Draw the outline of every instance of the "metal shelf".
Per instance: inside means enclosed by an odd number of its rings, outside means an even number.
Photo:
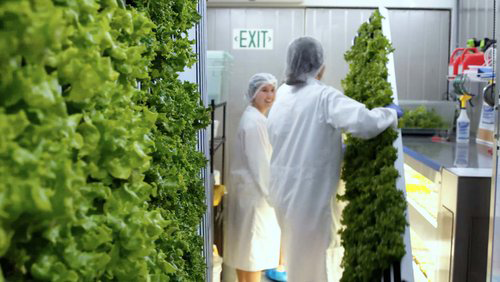
[[[211,120],[212,120],[210,135],[210,172],[213,173],[214,169],[214,164],[213,159],[215,154],[219,148],[222,148],[222,153],[221,184],[224,184],[225,149],[226,135],[226,112],[227,102],[224,102],[216,104],[214,100],[211,100]],[[215,115],[215,111],[220,108],[222,108],[222,137],[215,137],[214,126]]]
[[[415,200],[410,197],[407,197],[407,201],[412,209],[418,213],[420,221],[422,222],[421,218],[422,219],[423,219],[435,229],[438,227],[438,223],[436,218]]]
[[[211,147],[212,153],[212,155],[223,145],[225,144],[225,137],[216,137],[214,140],[213,145],[212,149]]]
[[[495,80],[495,78],[488,78],[474,77],[470,77],[471,81],[476,82],[482,82],[487,83],[491,81],[491,80]]]
[[[415,281],[429,281],[427,277],[424,274],[420,268],[415,262],[416,261],[412,261],[412,265],[415,275]]]
[[[213,103],[213,106],[212,106],[214,109],[222,107],[225,107],[227,104],[227,102],[223,102],[218,104]]]
[[[495,77],[479,77],[472,75],[468,74],[467,76],[471,82],[482,82],[487,83],[491,81],[491,80],[495,80]],[[453,82],[456,76],[447,76],[447,80],[451,82]]]
[[[224,102],[216,104],[214,100],[211,100],[210,107],[211,105],[211,129],[209,133],[210,135],[210,172],[214,174],[214,158],[217,151],[221,148],[221,158],[220,167],[221,178],[220,185],[215,185],[212,190],[213,200],[215,196],[219,197],[219,203],[215,206],[213,206],[213,218],[212,218],[214,242],[222,256],[224,251],[223,246],[223,215],[224,203],[222,197],[224,193],[225,175],[225,154],[226,132],[226,113],[227,103]],[[214,127],[215,113],[218,110],[222,110],[222,137],[215,137]]]

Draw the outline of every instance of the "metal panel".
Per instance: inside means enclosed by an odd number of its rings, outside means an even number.
[[[485,37],[492,38],[493,36],[493,4],[494,0],[460,0],[459,3],[459,46],[465,46],[468,39],[473,38],[481,39]]]
[[[447,91],[447,83],[444,78],[447,71],[447,65],[449,54],[450,18],[450,11],[444,10],[390,10],[392,41],[395,50],[395,62],[397,78],[398,95],[400,99],[425,100],[441,100]],[[351,47],[352,41],[360,24],[367,20],[373,10],[365,9],[306,9],[306,34],[318,38],[323,44],[325,51],[325,61],[327,68],[324,79],[325,83],[329,84],[336,88],[341,89],[341,81],[345,76],[348,70],[348,66],[343,57],[344,53]]]
[[[447,88],[447,83],[445,78],[449,53],[450,19],[450,11],[442,10],[390,10],[391,26],[391,30],[393,34],[392,44],[395,49],[395,61],[397,77],[398,94],[400,99],[423,100],[441,100],[446,96]]]
[[[453,227],[451,235],[447,230],[439,231],[453,236],[449,237],[441,237],[440,240],[444,251],[451,242],[452,249],[451,252],[451,268],[448,267],[448,261],[442,260],[439,268],[440,278],[450,277],[450,281],[486,281],[487,256],[488,244],[487,245],[490,193],[491,181],[491,177],[459,177],[450,172],[447,168],[442,170],[442,183],[440,195],[441,203],[440,211],[450,211],[447,213],[438,215],[438,226],[449,227],[450,225],[445,218],[449,218],[450,212],[453,216]],[[448,256],[446,253],[442,253],[441,259]]]
[[[323,44],[326,70],[323,79],[325,83],[342,91],[341,80],[344,79],[348,71],[348,65],[344,59],[344,54],[352,45],[353,39],[360,25],[367,20],[373,11],[370,9],[306,9],[306,23],[305,34],[316,38]]]

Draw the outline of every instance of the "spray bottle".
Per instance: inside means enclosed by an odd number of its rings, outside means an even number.
[[[458,119],[457,117],[456,136],[456,142],[459,143],[467,143],[469,142],[470,130],[470,121],[467,115],[466,109],[466,105],[467,101],[471,99],[473,97],[465,93],[464,94],[460,96],[460,113]]]

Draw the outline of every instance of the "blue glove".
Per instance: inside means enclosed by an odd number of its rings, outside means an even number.
[[[398,119],[402,117],[404,114],[404,112],[402,108],[397,105],[393,103],[390,104],[386,106],[386,108],[390,108],[395,110],[397,114]]]

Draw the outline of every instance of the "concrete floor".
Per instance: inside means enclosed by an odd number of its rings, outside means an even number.
[[[223,276],[221,281],[226,282],[238,282],[237,280],[236,273],[234,269],[228,266],[224,265],[223,268]],[[261,282],[273,282],[273,281],[266,278],[264,273],[263,271]]]

